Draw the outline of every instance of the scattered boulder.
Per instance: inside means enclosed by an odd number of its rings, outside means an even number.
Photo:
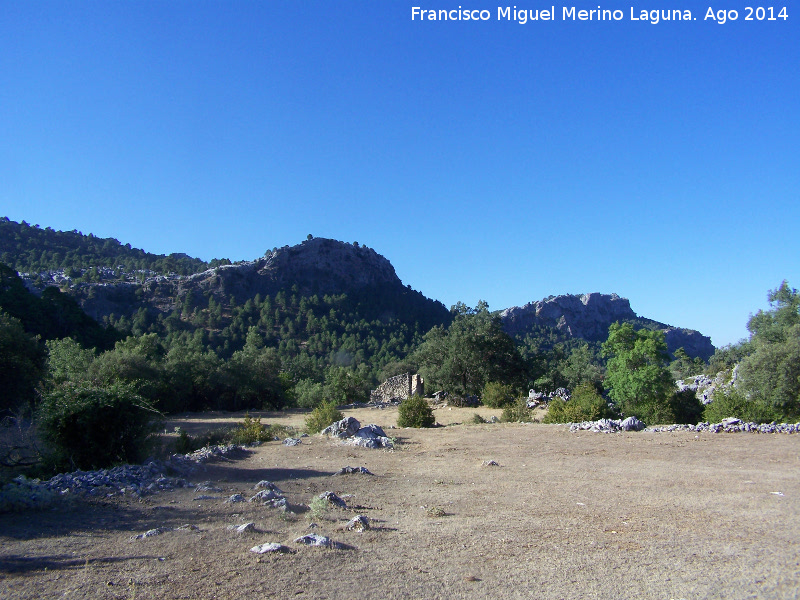
[[[538,392],[534,389],[530,389],[526,404],[528,409],[532,409],[544,404],[548,403],[552,400],[557,398],[566,402],[571,398],[571,392],[565,388],[561,387],[556,389],[553,393],[549,394],[542,392]]]
[[[360,474],[373,475],[370,471],[364,467],[354,467],[346,466],[339,470],[333,475],[354,474]]]
[[[226,501],[228,503],[232,503],[245,502],[245,498],[242,494],[238,493],[229,497]]]
[[[283,444],[287,446],[295,446],[301,444],[301,440],[298,438],[292,438],[290,437],[283,440]]]
[[[257,545],[250,549],[250,551],[258,554],[275,553],[294,553],[295,551],[281,544],[277,543],[264,543],[266,544]]]
[[[255,485],[253,489],[256,490],[262,489],[271,490],[279,494],[283,494],[283,492],[273,483],[269,481],[265,480],[261,480]]]
[[[370,424],[360,428],[355,434],[358,437],[364,438],[373,439],[377,437],[387,437],[383,429],[377,425],[373,424]]]
[[[321,435],[340,438],[342,439],[354,436],[360,430],[360,424],[358,420],[353,417],[346,417],[343,419],[334,423],[322,430]]]
[[[265,503],[268,501],[283,498],[282,494],[272,489],[265,489],[258,492],[253,496],[249,500],[249,502],[260,502]]]
[[[351,531],[355,531],[362,532],[370,529],[370,523],[368,517],[361,515],[357,515],[352,519],[345,525],[345,529]]]
[[[345,545],[334,541],[327,537],[311,533],[313,534],[308,534],[295,539],[294,542],[314,547],[322,547],[334,549],[342,549],[347,547]]]
[[[333,492],[327,491],[319,495],[319,498],[324,500],[333,507],[345,509],[347,508],[346,502]]]
[[[483,466],[500,466],[500,465],[497,461],[493,460],[488,460],[483,463]]]
[[[255,525],[256,523],[251,522],[240,525],[232,525],[227,528],[234,531],[238,534],[251,533],[258,531]]]
[[[646,428],[645,424],[634,416],[630,416],[622,421],[619,427],[625,431],[640,431]]]
[[[200,491],[211,492],[222,492],[222,488],[215,487],[211,481],[207,481],[196,484],[195,489],[196,492],[202,492]]]
[[[382,428],[372,423],[361,428],[359,421],[352,417],[347,417],[324,429],[320,434],[341,439],[344,444],[368,448],[393,448],[393,443],[391,439],[386,436]]]
[[[384,448],[389,449],[393,448],[393,443],[391,439],[387,437],[377,437],[373,438],[357,437],[354,437],[343,440],[342,444],[374,449]]]
[[[714,395],[718,390],[724,393],[733,388],[737,385],[739,364],[737,363],[731,371],[722,371],[712,378],[708,375],[702,374],[694,376],[685,380],[678,380],[675,382],[679,392],[682,392],[688,389],[695,392],[695,396],[702,404],[707,405],[713,401]]]
[[[136,540],[148,538],[157,536],[172,530],[171,528],[163,527],[159,527],[147,531],[141,534],[136,535],[131,537],[131,540]]]

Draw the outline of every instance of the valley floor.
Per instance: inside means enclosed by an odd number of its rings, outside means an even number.
[[[198,470],[190,481],[211,481],[221,492],[172,491],[137,499],[110,498],[37,513],[0,515],[0,598],[16,598],[553,598],[695,599],[700,598],[797,598],[800,588],[800,435],[661,433],[569,433],[565,426],[508,424],[458,425],[428,430],[388,429],[396,420],[396,409],[345,411],[347,415],[382,426],[400,442],[394,451],[366,450],[314,436],[291,448],[275,441],[259,446],[246,459],[214,463]],[[253,486],[264,478],[277,484],[292,505],[306,505],[328,489],[346,500],[349,510],[333,509],[313,517],[311,511],[291,514],[249,503],[224,503],[231,494],[254,495]],[[313,531],[348,546],[335,550],[301,546],[292,540]],[[292,548],[296,553],[256,555],[250,547],[276,541]],[[476,409],[436,410],[438,422],[466,421]],[[366,515],[374,528],[361,534],[342,527],[356,514]],[[366,466],[374,475],[332,475],[344,466]],[[207,415],[182,419],[188,429],[216,419]],[[228,526],[254,522],[258,531],[237,535]],[[303,423],[297,415],[283,415],[263,421]],[[131,537],[161,526],[161,535],[136,540]],[[495,413],[479,408],[485,418]],[[216,499],[197,500],[202,493]]]

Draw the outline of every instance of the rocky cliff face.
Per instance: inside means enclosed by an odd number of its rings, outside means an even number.
[[[390,262],[372,249],[325,238],[315,238],[294,246],[286,246],[267,253],[262,259],[218,267],[189,276],[161,276],[149,278],[143,283],[91,284],[76,292],[85,312],[96,318],[111,314],[132,314],[139,306],[146,305],[166,313],[175,307],[175,299],[184,297],[191,292],[200,295],[210,294],[224,303],[232,297],[239,303],[257,295],[273,295],[282,290],[290,291],[295,285],[298,292],[303,295],[343,293],[365,288],[384,285],[403,287]]]
[[[197,287],[203,291],[213,291],[227,297],[234,296],[238,300],[252,297],[256,294],[273,294],[282,289],[289,289],[295,285],[302,294],[318,294],[337,293],[370,286],[385,284],[402,285],[391,264],[385,257],[368,248],[324,238],[315,238],[291,247],[287,246],[268,253],[264,258],[255,261],[220,267],[184,278],[179,284],[184,287]]]
[[[522,306],[509,308],[503,311],[500,316],[506,330],[511,336],[523,336],[538,327],[545,327],[554,329],[567,338],[580,338],[592,342],[602,342],[607,338],[609,326],[615,322],[630,322],[641,327],[656,328],[664,331],[668,348],[671,353],[682,346],[691,357],[698,356],[706,360],[713,354],[714,348],[709,338],[694,330],[683,329],[641,318],[631,309],[629,300],[614,294],[591,293],[582,295],[564,295],[551,297]]]

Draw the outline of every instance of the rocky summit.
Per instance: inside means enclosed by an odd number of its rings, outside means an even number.
[[[241,303],[258,295],[273,295],[282,290],[307,296],[358,292],[389,288],[400,289],[404,287],[389,260],[370,248],[326,238],[313,238],[293,246],[286,246],[268,251],[261,259],[220,266],[188,276],[172,275],[151,277],[142,282],[133,281],[82,285],[72,291],[86,312],[97,319],[110,314],[133,315],[141,305],[165,313],[172,311],[178,298],[185,298],[188,294],[215,298],[224,304],[232,298]],[[444,307],[438,306],[436,310],[446,314]]]
[[[682,346],[689,356],[707,360],[713,354],[715,349],[709,338],[694,330],[679,328],[638,316],[631,308],[629,300],[614,294],[591,293],[580,295],[565,295],[553,296],[518,307],[511,307],[499,313],[504,327],[511,336],[522,336],[542,327],[555,329],[564,338],[579,338],[592,342],[602,342],[607,338],[609,326],[616,322],[630,322],[639,327],[655,328],[664,331],[668,349],[672,353]]]
[[[371,248],[324,238],[313,238],[294,246],[286,246],[269,251],[259,260],[220,267],[187,277],[185,285],[196,285],[202,290],[215,290],[219,287],[221,295],[248,298],[258,294],[273,294],[282,289],[289,289],[295,284],[301,293],[310,294],[338,293],[343,291],[383,284],[402,285],[389,261]]]

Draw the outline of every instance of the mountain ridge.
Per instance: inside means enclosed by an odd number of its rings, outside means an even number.
[[[396,302],[408,301],[419,304],[415,311],[428,310],[442,320],[444,305],[402,284],[389,260],[371,248],[330,239],[310,237],[299,244],[273,249],[260,258],[231,264],[226,260],[205,263],[181,253],[164,257],[133,249],[135,259],[148,260],[144,269],[128,272],[113,268],[115,253],[101,265],[23,274],[29,287],[59,285],[75,297],[86,312],[98,321],[113,315],[131,317],[142,308],[165,315],[196,296],[203,305],[213,298],[217,303],[244,302],[258,295],[273,295],[281,291],[307,296],[355,292],[367,298],[372,291],[380,295],[387,289],[396,290],[390,294]],[[708,360],[715,350],[709,338],[694,330],[677,327],[639,316],[630,308],[630,301],[615,294],[590,293],[554,296],[505,309],[499,313],[507,332],[518,339],[538,327],[550,328],[563,340],[579,338],[598,343],[606,339],[609,325],[615,321],[630,322],[639,327],[663,330],[671,354],[681,346],[690,355]],[[102,239],[75,231],[66,233],[13,222],[4,217],[0,223],[0,245],[25,255],[25,264],[40,264],[30,258],[38,255],[65,263],[67,255],[62,256],[64,248],[43,249],[41,245],[51,238],[80,246],[83,239],[97,250],[99,243],[115,252],[127,252],[131,248],[112,238]],[[21,263],[7,250],[3,256],[17,270]],[[181,274],[162,271],[177,262],[183,267]],[[388,318],[398,311],[387,305]],[[161,272],[148,271],[149,265],[162,268]],[[40,245],[26,249],[26,242]],[[74,259],[79,265],[81,256]]]
[[[695,330],[677,327],[639,316],[632,310],[629,300],[616,294],[589,293],[553,296],[528,303],[520,307],[510,307],[500,312],[500,317],[506,331],[512,336],[521,337],[539,327],[550,327],[567,339],[580,338],[590,342],[603,342],[607,338],[609,326],[616,322],[629,322],[638,328],[657,329],[663,331],[669,352],[673,354],[678,348],[682,348],[692,357],[698,356],[706,362],[715,350],[710,338]]]

